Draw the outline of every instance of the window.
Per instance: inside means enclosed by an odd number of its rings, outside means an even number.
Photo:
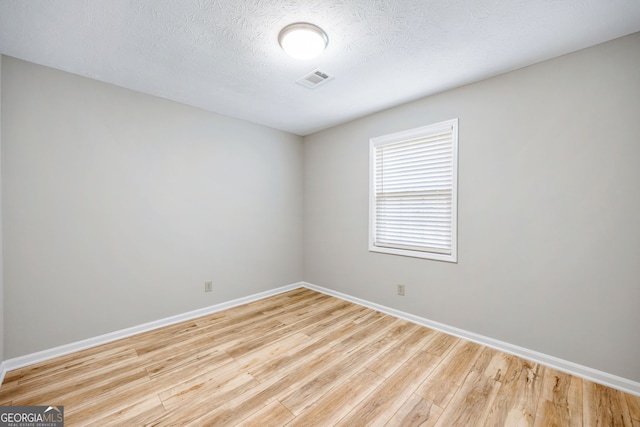
[[[458,119],[448,121],[370,139],[370,208],[369,247],[370,251],[453,262],[457,262],[456,238],[457,208],[457,141]]]

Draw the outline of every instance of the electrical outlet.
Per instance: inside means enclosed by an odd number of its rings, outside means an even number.
[[[404,296],[405,294],[405,285],[401,284],[398,284],[397,287],[397,294],[401,296]]]
[[[205,292],[212,292],[212,281],[206,281],[205,284]]]

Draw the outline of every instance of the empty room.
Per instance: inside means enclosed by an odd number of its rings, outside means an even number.
[[[0,425],[71,426],[617,426],[640,427],[640,4],[637,0],[192,0],[186,1],[0,0],[0,145],[1,149],[0,306]]]

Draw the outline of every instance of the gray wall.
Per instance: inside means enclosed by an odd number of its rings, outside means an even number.
[[[2,83],[2,55],[0,55],[0,363],[4,362],[4,308],[3,263],[2,246],[3,248],[2,227]]]
[[[5,358],[15,357],[274,288],[302,280],[302,193],[303,141],[299,137],[10,58],[2,58],[3,169],[5,324]],[[214,292],[204,293],[204,280],[213,280]]]
[[[305,138],[305,280],[311,283],[640,382],[640,144],[640,33],[395,108]],[[457,117],[459,121],[459,173],[458,264],[367,252],[368,200],[368,150],[369,138]],[[406,297],[395,296],[396,284],[406,284]]]

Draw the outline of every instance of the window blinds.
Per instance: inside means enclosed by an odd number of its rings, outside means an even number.
[[[373,234],[373,246],[454,256],[455,230],[456,147],[454,143],[457,120],[418,129],[399,137],[372,139],[373,173]]]

